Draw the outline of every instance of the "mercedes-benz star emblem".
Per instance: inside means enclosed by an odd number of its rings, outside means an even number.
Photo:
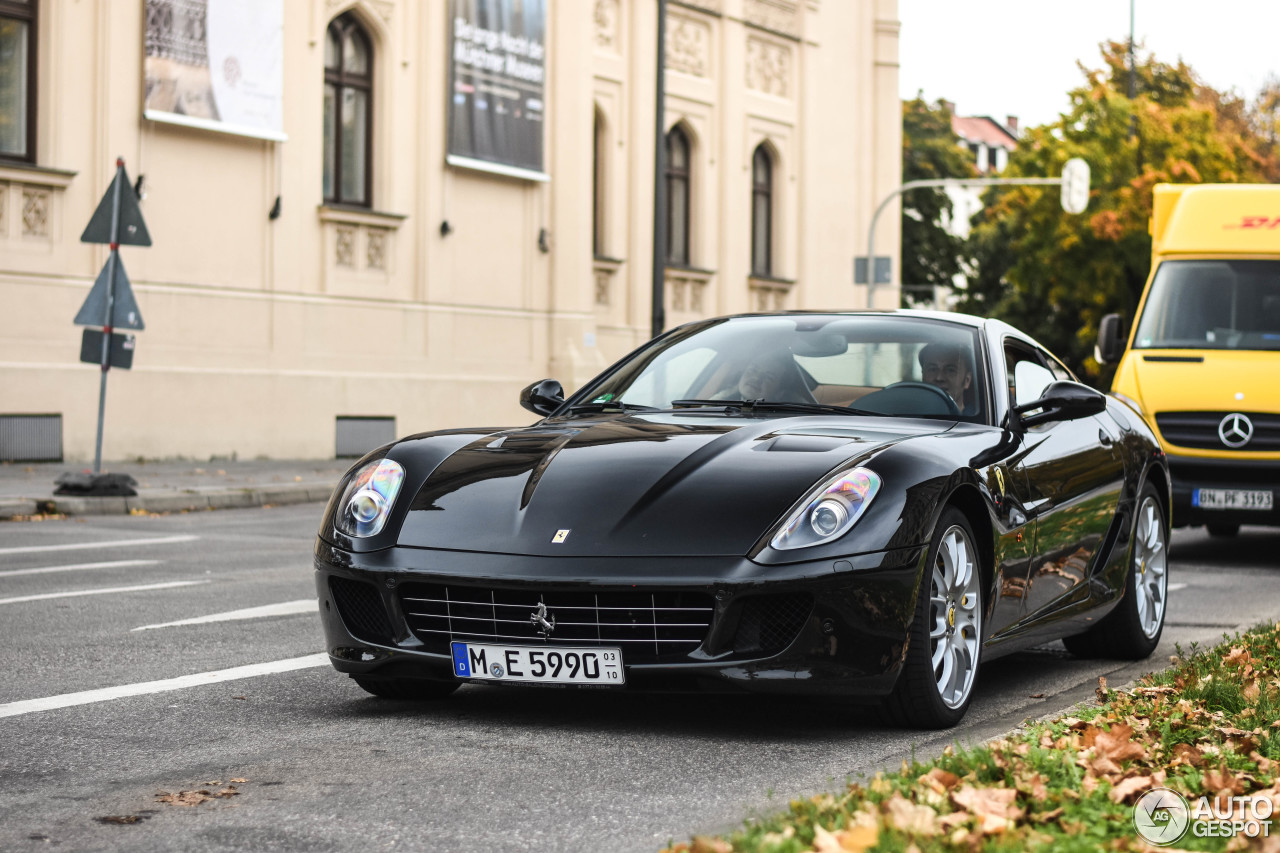
[[[1232,413],[1223,418],[1219,425],[1218,432],[1220,439],[1225,446],[1235,449],[1240,448],[1248,444],[1254,435],[1254,426],[1251,420],[1246,415],[1239,413]]]
[[[538,634],[545,638],[549,638],[554,631],[555,627],[555,616],[552,614],[548,620],[547,615],[547,609],[544,602],[539,602],[537,609],[530,617],[530,622],[537,627]]]

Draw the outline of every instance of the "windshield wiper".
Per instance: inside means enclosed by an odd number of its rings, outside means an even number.
[[[609,411],[632,412],[652,412],[661,411],[656,407],[629,403],[615,400],[606,402],[595,401],[577,404],[569,408],[569,413],[597,413]]]
[[[808,403],[788,401],[742,400],[682,399],[671,402],[672,408],[729,408],[747,413],[758,411],[781,411],[803,413],[826,413],[848,415],[860,415],[879,416],[883,414],[849,407],[816,403]]]

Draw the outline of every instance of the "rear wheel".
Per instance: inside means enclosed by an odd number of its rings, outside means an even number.
[[[942,728],[954,725],[964,716],[972,696],[979,665],[981,646],[982,601],[980,557],[971,528],[963,514],[949,506],[943,513],[930,543],[925,576],[922,581],[904,667],[892,694],[886,699],[885,710],[892,718],[920,728]]]
[[[1122,600],[1100,623],[1089,631],[1063,640],[1068,650],[1079,656],[1138,660],[1149,656],[1158,644],[1163,628],[1167,600],[1168,582],[1167,574],[1168,522],[1154,489],[1148,483],[1140,495],[1130,567]]]
[[[460,682],[424,679],[392,678],[383,678],[352,675],[352,679],[365,691],[377,697],[396,700],[421,700],[443,698],[454,692],[460,686]]]
[[[1227,538],[1236,536],[1239,532],[1240,524],[1212,523],[1206,525],[1209,535],[1216,538]]]

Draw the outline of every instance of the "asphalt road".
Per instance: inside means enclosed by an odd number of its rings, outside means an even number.
[[[1174,533],[1168,625],[1155,657],[1139,665],[1075,660],[1057,645],[993,662],[982,673],[977,696],[962,727],[940,734],[889,729],[831,702],[750,697],[654,696],[465,686],[444,702],[408,705],[371,698],[324,663],[309,556],[320,504],[280,508],[0,524],[0,850],[212,850],[652,851],[694,833],[730,831],[752,816],[784,809],[789,798],[842,788],[846,780],[935,754],[950,742],[977,743],[1038,717],[1089,699],[1101,674],[1115,687],[1165,663],[1176,642],[1211,644],[1239,625],[1280,618],[1280,532],[1247,527],[1235,541],[1210,540],[1200,530]],[[222,791],[231,783],[239,793],[186,807],[157,801],[162,792]]]

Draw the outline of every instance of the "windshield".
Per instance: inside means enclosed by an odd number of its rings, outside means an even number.
[[[1135,336],[1135,348],[1280,350],[1280,260],[1187,260],[1163,262],[1158,268]]]
[[[849,407],[878,414],[962,418],[979,422],[985,414],[985,388],[976,359],[977,329],[931,319],[861,315],[845,316],[741,317],[692,326],[636,354],[632,359],[587,389],[579,403],[626,404],[663,409],[737,401],[756,401]]]

